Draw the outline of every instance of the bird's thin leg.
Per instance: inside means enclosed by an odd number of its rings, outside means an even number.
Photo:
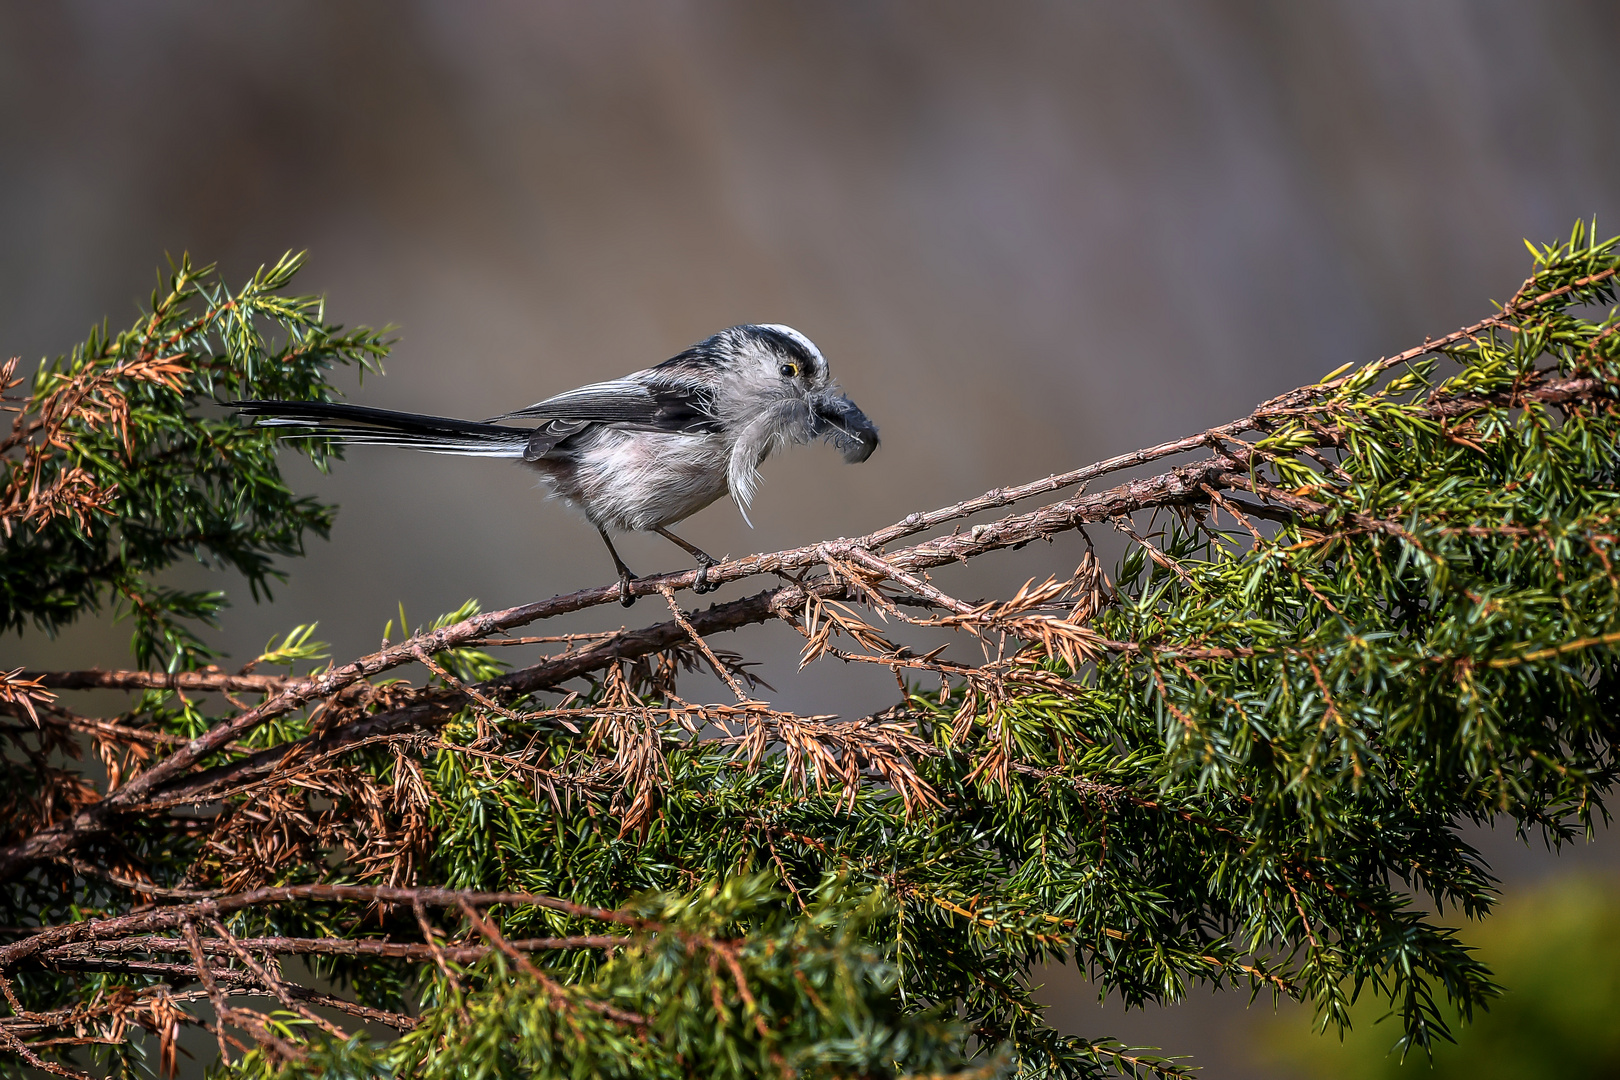
[[[654,531],[681,547],[695,558],[698,565],[694,591],[701,594],[719,586],[711,586],[707,579],[707,572],[710,566],[715,565],[717,561],[707,553],[665,529],[661,527],[655,527]]]
[[[598,531],[606,546],[613,560],[619,575],[619,591],[621,604],[626,607],[632,606],[637,598],[630,592],[630,582],[637,579],[637,575],[633,574],[621,559],[605,530],[599,527]]]

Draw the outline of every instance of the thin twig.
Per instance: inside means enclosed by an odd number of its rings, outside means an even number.
[[[72,671],[27,673],[46,687],[53,689],[81,690],[96,689],[161,689],[196,692],[223,691],[275,693],[292,680],[285,676],[232,674],[219,671],[197,671],[173,672],[89,669]]]
[[[619,911],[591,906],[540,894],[509,892],[476,892],[429,888],[415,889],[385,886],[331,885],[272,886],[194,903],[157,908],[107,918],[82,920],[47,927],[19,941],[0,947],[0,972],[49,948],[84,940],[178,928],[186,921],[262,905],[303,901],[384,904],[411,904],[419,902],[427,906],[456,907],[464,901],[475,905],[508,904],[533,905],[575,916],[623,925],[632,929],[659,930],[657,923]]]
[[[1225,496],[1207,484],[1202,484],[1201,489],[1209,495],[1211,500],[1227,511],[1232,517],[1246,528],[1252,534],[1257,550],[1264,542],[1264,538],[1247,517]]]
[[[898,582],[923,599],[960,615],[970,615],[976,611],[974,606],[950,596],[918,577],[897,566],[858,544],[824,544],[824,558],[847,558],[884,577]]]
[[[180,927],[194,962],[196,974],[214,1007],[218,1023],[215,1031],[221,1062],[228,1066],[230,1062],[225,1042],[224,1025],[226,1020],[234,1011],[227,1005],[219,991],[213,972],[205,957],[194,923],[189,917],[181,922]]]
[[[445,950],[439,944],[433,929],[426,915],[425,907],[421,901],[413,899],[412,904],[413,913],[434,961],[441,973],[454,989],[459,997],[463,995],[464,991],[457,975],[450,968]]]
[[[1156,564],[1176,574],[1184,584],[1191,588],[1194,584],[1194,580],[1189,572],[1176,560],[1166,554],[1139,534],[1124,516],[1114,518],[1113,523],[1117,529],[1141,547]],[[1210,486],[1206,483],[1200,483],[1199,490],[1207,490]]]
[[[209,917],[209,922],[215,933],[233,955],[244,964],[281,1003],[283,1007],[295,1012],[319,1026],[338,1039],[347,1041],[349,1035],[341,1028],[293,1000],[283,982],[262,965],[241,945],[217,917]]]
[[[419,648],[415,650],[416,659],[448,685],[464,694],[483,707],[509,719],[522,720],[527,718],[509,709],[490,698],[475,687],[468,685],[435,661],[428,653]]]
[[[740,702],[750,701],[749,697],[726,667],[722,665],[708,644],[687,619],[675,598],[673,589],[666,586],[659,590],[667,602],[676,622],[687,634],[691,640],[707,659],[715,673],[726,683]]]
[[[194,890],[170,888],[118,874],[104,867],[98,866],[76,858],[63,858],[56,861],[66,865],[84,877],[101,879],[128,890],[149,896],[179,899],[204,899],[220,895],[219,890]]]
[[[573,998],[557,983],[534,966],[525,955],[511,946],[491,923],[483,917],[469,901],[462,899],[457,904],[468,921],[497,948],[515,962],[521,971],[540,983],[555,1007],[566,1008],[576,1005],[592,1010],[619,1022],[645,1029],[650,1021],[638,1014],[617,1008],[605,1002],[585,997]]]
[[[495,647],[558,643],[571,646],[577,641],[594,641],[612,637],[619,631],[601,631],[537,636],[476,638],[463,643],[463,647]]]

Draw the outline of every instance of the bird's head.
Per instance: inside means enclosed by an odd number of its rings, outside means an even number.
[[[778,433],[791,442],[807,442],[823,438],[835,445],[850,463],[866,461],[879,445],[878,429],[850,399],[842,394],[831,376],[826,359],[811,340],[796,329],[782,324],[749,324],[730,328],[716,336],[719,351],[727,355],[753,415],[774,414]]]

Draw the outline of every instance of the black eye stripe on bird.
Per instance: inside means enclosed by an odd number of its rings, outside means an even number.
[[[477,422],[328,402],[239,401],[228,404],[262,426],[298,428],[286,437],[328,437],[342,443],[398,446],[426,452],[522,460],[542,474],[555,494],[579,509],[601,534],[619,574],[622,602],[632,604],[631,575],[611,543],[609,531],[653,531],[681,546],[698,560],[697,592],[708,592],[707,569],[715,560],[666,529],[729,493],[744,516],[760,481],[758,467],[775,449],[824,439],[836,445],[850,463],[865,461],[879,445],[877,428],[854,403],[840,393],[818,348],[801,332],[779,323],[730,327],[651,369],[572,390],[519,410]]]

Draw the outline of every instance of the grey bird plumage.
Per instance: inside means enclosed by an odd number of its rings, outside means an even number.
[[[680,545],[698,560],[697,592],[707,591],[710,557],[666,529],[729,493],[745,517],[760,481],[759,466],[776,450],[826,438],[851,462],[865,461],[879,445],[877,428],[833,382],[824,356],[804,334],[778,323],[730,327],[658,365],[614,380],[584,386],[481,422],[396,412],[332,402],[239,401],[231,405],[263,426],[295,428],[288,437],[326,437],[342,443],[398,446],[428,452],[520,460],[541,473],[556,495],[578,508],[602,535],[619,573],[622,602],[633,603],[629,582],[634,578],[613,547],[609,532],[654,531]]]

